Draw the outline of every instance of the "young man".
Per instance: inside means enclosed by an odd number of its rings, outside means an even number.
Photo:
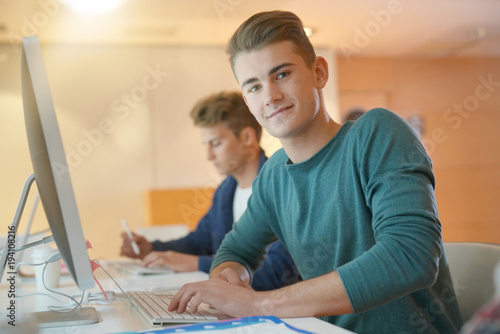
[[[216,255],[208,281],[184,285],[173,299],[170,308],[183,312],[189,301],[192,308],[204,302],[234,316],[271,315],[282,317],[325,316],[325,320],[358,333],[454,333],[462,324],[445,256],[434,194],[434,179],[431,162],[415,134],[404,120],[386,109],[373,109],[356,121],[341,126],[332,120],[325,109],[322,91],[329,77],[326,60],[316,56],[298,17],[288,12],[274,11],[256,14],[240,26],[230,40],[228,51],[233,70],[249,109],[259,122],[270,134],[279,138],[284,148],[270,158],[254,183],[253,194],[245,213],[227,236]],[[277,239],[285,244],[305,281],[275,291],[256,292],[249,289],[249,283],[265,252],[265,247]]]
[[[252,192],[252,183],[267,158],[259,145],[262,129],[248,109],[240,93],[236,92],[222,92],[199,100],[190,113],[195,125],[200,128],[202,140],[207,147],[207,156],[222,175],[229,175],[216,190],[211,208],[199,223],[195,231],[180,239],[167,242],[155,241],[151,243],[141,236],[135,235],[130,240],[125,233],[122,233],[123,243],[120,255],[143,258],[142,264],[151,267],[159,265],[165,265],[177,271],[203,271],[208,273],[213,260],[213,256],[219,247],[226,233],[232,229],[233,223],[237,221],[246,209],[247,202]],[[299,274],[288,252],[280,242],[274,242],[268,250],[267,257],[262,266],[256,273],[252,286],[255,290],[271,290],[299,281]],[[140,250],[140,255],[134,254],[131,244],[132,240],[136,241]]]

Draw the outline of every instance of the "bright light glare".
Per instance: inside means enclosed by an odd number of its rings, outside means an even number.
[[[122,0],[72,0],[67,3],[76,11],[83,14],[102,14],[111,11],[115,9],[121,4]]]
[[[313,33],[313,29],[309,27],[304,27],[304,30],[306,34],[307,37],[308,35],[308,37],[312,35]]]

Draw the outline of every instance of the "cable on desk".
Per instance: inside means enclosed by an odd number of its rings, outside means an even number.
[[[57,305],[48,306],[48,309],[51,310],[62,313],[70,312],[78,308],[83,306],[84,303],[91,302],[95,302],[103,304],[109,304],[115,300],[116,300],[116,295],[114,291],[107,291],[105,292],[111,296],[110,300],[103,300],[104,294],[100,292],[92,294],[84,290],[79,301],[75,299],[81,296],[78,294],[68,295],[64,293],[48,288],[45,282],[45,271],[49,263],[55,262],[61,258],[60,253],[58,252],[50,256],[45,262],[36,263],[20,262],[16,264],[15,271],[20,265],[37,266],[44,265],[42,273],[42,282],[45,289],[49,292],[66,297],[70,300],[70,304],[65,304],[65,306],[55,306]],[[99,262],[98,260],[92,260],[95,261],[107,276],[112,280],[129,302],[132,305],[134,305],[129,295],[124,291],[120,285]],[[62,304],[64,304],[64,302],[49,294],[42,292],[36,292],[25,295],[18,295],[19,298],[37,295],[41,295],[49,297]]]
[[[38,263],[34,263],[20,262],[16,264],[15,270],[17,273],[17,269],[19,265],[37,266],[44,265],[42,273],[42,282],[46,290],[55,294],[61,295],[72,300],[77,304],[74,306],[70,304],[65,306],[48,306],[48,309],[58,312],[63,313],[69,312],[74,310],[77,308],[82,306],[81,302],[83,301],[83,296],[79,303],[74,297],[68,295],[51,289],[46,286],[44,276],[46,268],[49,263],[57,261],[61,258],[59,251],[53,255],[49,257],[46,261]],[[40,295],[47,296],[63,304],[65,303],[49,294],[41,292],[37,292],[32,294],[22,295],[17,295],[18,298],[21,298],[36,295]]]
[[[117,281],[113,278],[111,274],[108,273],[96,258],[92,261],[96,262],[106,275],[112,280],[122,293],[127,299],[130,303],[132,305],[134,305],[132,301],[130,296],[124,291]]]

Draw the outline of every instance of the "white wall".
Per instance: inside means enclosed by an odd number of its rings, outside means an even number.
[[[89,253],[92,258],[117,257],[120,243],[121,218],[127,218],[132,229],[142,227],[144,219],[144,194],[148,189],[214,186],[222,179],[206,160],[197,129],[190,122],[189,111],[198,98],[220,90],[240,89],[233,77],[223,47],[177,47],[71,46],[43,45],[43,51],[57,115],[85,234],[95,249]],[[10,46],[0,46],[0,53],[8,54],[7,60],[0,64],[0,217],[5,230],[0,233],[5,234],[12,220],[25,179],[32,172],[25,132],[20,81],[20,52]],[[338,116],[335,56],[331,50],[318,50],[330,63],[331,80],[324,93],[327,107],[334,119]],[[280,145],[277,141],[267,135],[263,139],[263,146],[268,154],[272,154]],[[47,227],[43,212],[38,209],[34,231]],[[21,224],[22,232],[27,224],[25,219]],[[29,212],[32,197],[27,206]]]

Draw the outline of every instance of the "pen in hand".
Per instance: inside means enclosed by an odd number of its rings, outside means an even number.
[[[133,236],[129,228],[125,219],[122,219],[122,225],[129,239],[131,239],[131,245],[133,250],[136,255],[139,255],[140,253],[139,247],[138,246],[136,242],[132,240]]]

